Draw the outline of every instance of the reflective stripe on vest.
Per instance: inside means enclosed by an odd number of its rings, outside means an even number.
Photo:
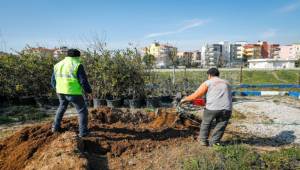
[[[79,57],[66,57],[66,58],[58,63],[54,66],[54,70],[56,82],[56,92],[62,94],[78,95],[82,95],[82,88],[77,77],[77,73],[79,65],[80,65],[80,61]]]

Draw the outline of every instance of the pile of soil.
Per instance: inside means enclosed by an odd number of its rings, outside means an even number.
[[[89,129],[93,132],[87,137],[79,139],[76,135],[78,127],[76,118],[68,118],[62,121],[62,126],[63,132],[58,134],[51,133],[51,122],[44,124],[25,128],[11,136],[0,142],[0,169],[70,169],[70,167],[77,167],[93,169],[113,169],[124,168],[124,164],[119,158],[130,156],[143,152],[149,152],[166,145],[171,146],[180,143],[194,140],[194,138],[199,129],[193,121],[181,119],[174,109],[161,109],[156,112],[139,112],[133,113],[128,110],[124,111],[105,107],[91,110],[89,116]]]

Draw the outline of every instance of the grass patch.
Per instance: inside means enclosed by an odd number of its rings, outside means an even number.
[[[190,158],[184,160],[182,164],[184,170],[198,170],[221,169],[234,169],[238,170],[266,169],[278,170],[287,169],[295,169],[300,168],[300,147],[294,147],[277,151],[268,152],[264,153],[259,153],[247,146],[239,144],[235,145],[213,147],[213,153],[210,153],[210,155],[205,154]]]
[[[260,70],[244,70],[243,72],[242,79],[242,83],[247,84],[298,84],[299,80],[299,70],[266,70],[268,71]],[[186,75],[185,76],[184,71],[176,71],[176,83],[180,83],[179,84],[183,82],[185,78],[190,82],[198,86],[204,81],[207,80],[207,75],[205,70],[200,70],[202,71],[187,71]],[[220,77],[228,80],[232,84],[239,84],[240,82],[240,71],[234,70],[221,70],[220,73]],[[159,78],[158,83],[160,81],[164,81],[170,78],[172,78],[172,72],[157,72],[158,80]]]
[[[37,108],[30,106],[16,106],[12,107],[6,108],[0,111],[3,112],[0,116],[0,124],[6,124],[18,122],[35,121],[41,121],[50,116],[43,111],[42,111]]]
[[[298,147],[291,147],[293,148],[286,149],[282,149],[279,151],[275,151],[268,153],[263,154],[261,157],[261,158],[265,163],[266,167],[267,167],[270,169],[294,169],[299,168],[300,170],[300,148]]]
[[[219,163],[222,162],[221,158],[219,157],[217,153],[212,150],[208,150],[207,152],[200,152],[202,153],[195,157],[191,157],[187,159],[185,159],[182,163],[182,169],[187,170],[213,170],[222,169],[222,165]]]

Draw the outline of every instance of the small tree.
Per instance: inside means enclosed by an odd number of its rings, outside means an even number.
[[[130,74],[130,79],[128,87],[128,91],[130,91],[129,95],[130,94],[132,95],[133,99],[137,99],[143,96],[144,94],[144,89],[145,83],[144,79],[145,75],[145,67],[144,67],[142,58],[138,53],[136,49],[134,50],[128,48],[125,53],[128,57],[127,56],[128,59],[127,64],[128,64],[130,69],[128,70]],[[151,60],[148,60],[149,64],[148,67],[151,63]]]
[[[176,67],[178,64],[178,58],[176,52],[177,54],[176,50],[169,50],[167,54],[168,61],[170,61],[173,68],[173,78],[172,82],[174,87],[175,83],[175,79],[176,79],[175,75],[175,71]]]
[[[110,55],[109,51],[101,53],[102,54],[96,53],[94,52],[96,51],[90,51],[88,50],[83,58],[84,62],[84,66],[86,69],[87,75],[92,86],[93,92],[93,96],[96,98],[101,99],[105,99],[108,93],[106,79],[106,75],[107,69],[109,69],[110,62],[109,57],[110,59]]]
[[[147,54],[143,56],[143,63],[145,64],[146,68],[147,75],[148,77],[148,81],[152,80],[151,79],[151,72],[154,67],[155,63],[155,56],[154,56],[150,54]]]

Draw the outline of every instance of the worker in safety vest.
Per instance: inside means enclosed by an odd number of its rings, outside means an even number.
[[[61,131],[61,122],[64,114],[70,102],[74,105],[79,115],[79,137],[83,137],[89,135],[88,126],[88,113],[87,106],[84,99],[83,94],[83,90],[87,95],[90,100],[92,97],[92,90],[88,82],[86,74],[83,66],[80,61],[80,51],[76,49],[69,49],[67,52],[67,56],[61,61],[54,66],[54,71],[52,75],[51,81],[52,87],[56,89],[56,92],[60,103],[58,108],[56,114],[52,128],[53,133]]]
[[[217,68],[212,68],[207,71],[208,76],[208,80],[201,84],[199,88],[192,94],[188,96],[181,100],[181,104],[186,102],[190,102],[196,99],[205,95],[207,100],[203,116],[201,125],[200,130],[199,140],[201,145],[206,146],[210,145],[211,146],[220,144],[220,139],[222,138],[223,134],[231,116],[232,110],[232,100],[231,87],[228,81],[219,78],[219,72]],[[208,142],[208,136],[210,132],[213,120],[216,120],[216,125],[213,133],[211,136],[210,142]]]

